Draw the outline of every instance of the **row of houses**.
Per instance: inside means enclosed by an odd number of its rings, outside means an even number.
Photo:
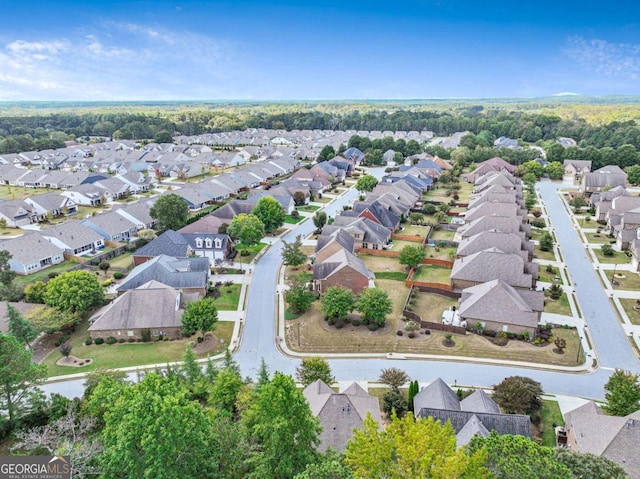
[[[510,165],[496,157],[489,162],[491,170],[478,177],[474,175],[466,177],[474,180],[474,186],[468,208],[464,215],[464,224],[457,229],[455,237],[459,244],[451,274],[451,286],[461,294],[458,311],[453,315],[460,326],[473,327],[480,324],[482,328],[496,332],[503,331],[534,336],[544,307],[544,293],[535,290],[539,264],[533,262],[534,245],[530,239],[530,226],[527,220],[527,211],[524,206],[522,183],[510,173]],[[486,166],[480,163],[477,169],[486,170]]]

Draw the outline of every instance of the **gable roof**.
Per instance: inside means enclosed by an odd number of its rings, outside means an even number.
[[[423,417],[431,417],[444,423],[450,421],[453,428],[457,435],[474,415],[481,422],[487,431],[496,431],[498,434],[519,435],[526,437],[531,437],[531,421],[530,417],[525,415],[507,414],[484,413],[458,410],[451,410],[432,408],[423,408],[418,411],[418,416]]]
[[[474,413],[469,419],[460,431],[456,435],[456,444],[458,448],[467,444],[476,436],[485,437],[489,436],[490,433],[478,417]]]
[[[478,389],[461,401],[460,402],[460,408],[464,411],[478,412],[495,413],[500,413],[499,407],[484,390]]]
[[[525,262],[521,256],[514,254],[505,253],[497,248],[490,248],[455,260],[450,276],[452,280],[464,280],[482,283],[494,280],[499,279],[512,286],[523,288],[531,288],[532,284],[532,275],[525,272]]]
[[[206,288],[208,280],[208,274],[210,266],[209,259],[197,257],[191,258],[180,258],[164,255],[160,255],[140,265],[136,266],[116,289],[118,292],[137,288],[150,281],[155,280],[177,289],[186,288]]]
[[[349,267],[361,275],[370,279],[373,279],[373,273],[369,271],[363,261],[352,253],[346,250],[341,248],[321,263],[315,263],[313,266],[313,278],[316,280],[325,280],[337,272],[344,268]]]
[[[0,250],[7,250],[12,256],[8,263],[15,261],[25,265],[33,263],[57,255],[62,255],[63,250],[50,242],[38,232],[29,232],[20,237],[4,240],[0,242]]]
[[[163,255],[178,257],[187,257],[189,246],[188,242],[183,235],[173,230],[166,230],[166,231],[133,253],[133,256],[151,256],[153,257]]]
[[[338,243],[340,246],[348,251],[353,252],[354,250],[355,240],[346,230],[342,228],[338,228],[330,234],[323,234],[318,237],[316,244],[316,253],[320,251],[328,245],[334,242]]]

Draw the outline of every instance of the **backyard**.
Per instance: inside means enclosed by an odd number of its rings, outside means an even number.
[[[163,363],[182,360],[184,352],[188,339],[142,343],[108,344],[85,346],[84,341],[87,337],[88,322],[84,322],[72,335],[70,341],[73,347],[71,354],[81,359],[92,359],[92,363],[83,367],[60,366],[55,364],[61,357],[61,353],[56,349],[49,354],[43,362],[47,367],[48,377],[92,371],[100,368],[109,369]],[[230,344],[234,323],[225,321],[216,323],[215,338],[211,339],[218,342],[215,349],[207,354],[202,354],[199,356],[214,355],[220,353]],[[225,342],[220,342],[221,338]]]
[[[421,319],[425,321],[440,323],[441,321],[443,311],[454,306],[458,307],[458,299],[454,298],[450,298],[439,294],[420,292],[416,290],[417,292],[415,299],[415,304],[411,306],[415,313],[420,315]]]
[[[427,235],[430,229],[430,226],[412,225],[408,225],[406,223],[398,233],[399,234],[407,236],[419,236],[423,238]]]
[[[448,284],[450,280],[451,269],[430,265],[420,265],[414,272],[412,280],[414,281],[434,283],[441,283]]]
[[[422,243],[416,242],[402,240],[394,239],[392,241],[392,246],[391,251],[394,251],[399,253],[403,248],[407,246],[416,247],[420,247]]]
[[[16,275],[14,282],[17,285],[21,285],[23,286],[34,282],[39,280],[44,281],[48,280],[50,275],[58,274],[67,271],[71,267],[77,264],[75,261],[67,260],[61,263],[46,268],[42,270],[32,274],[26,275]]]
[[[455,230],[449,230],[441,228],[437,228],[430,237],[430,241],[431,240],[435,242],[440,241],[453,241],[455,234]]]
[[[363,260],[367,268],[374,273],[383,272],[402,272],[407,273],[407,269],[399,263],[397,258],[361,254],[359,258]]]

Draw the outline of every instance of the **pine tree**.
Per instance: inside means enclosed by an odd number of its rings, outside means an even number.
[[[411,412],[415,411],[414,410],[414,398],[419,392],[419,385],[417,380],[413,380],[410,384],[408,392],[408,410]]]
[[[30,342],[37,337],[37,333],[30,323],[25,320],[21,315],[18,310],[9,304],[7,306],[6,318],[8,319],[9,327],[8,326],[9,333],[21,342],[30,346]]]
[[[270,378],[269,371],[264,359],[262,357],[255,390],[258,394],[262,388],[265,384],[269,382]]]

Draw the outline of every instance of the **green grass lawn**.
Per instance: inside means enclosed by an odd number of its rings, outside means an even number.
[[[314,202],[321,203],[330,203],[328,202],[332,201],[333,197],[328,197],[324,196],[321,198],[316,198],[315,197]]]
[[[290,215],[287,215],[285,218],[284,223],[289,224],[297,224],[305,219],[305,217],[304,216],[300,216],[296,218]]]
[[[636,301],[636,299],[624,298],[620,298],[619,300],[623,308],[632,324],[640,326],[640,312],[633,307],[640,307]]]
[[[455,233],[455,231],[438,228],[431,234],[430,240],[436,242],[441,240],[446,241],[453,241]]]
[[[392,242],[392,246],[391,251],[400,252],[406,246],[416,247],[420,248],[422,243],[395,239],[393,239]]]
[[[236,248],[239,251],[235,258],[235,261],[243,263],[250,263],[263,248],[268,245],[265,243],[258,243],[257,245],[249,246],[245,246],[241,244],[237,245]],[[242,256],[241,253],[242,250],[247,250],[250,254],[246,256]]]
[[[425,237],[429,231],[430,227],[426,226],[406,224],[402,226],[402,230],[397,233],[401,235],[412,236],[416,236]]]
[[[297,207],[295,208],[299,211],[306,212],[314,212],[321,208],[320,206],[314,205],[306,205]]]
[[[619,290],[623,290],[640,291],[640,274],[628,271],[621,271],[615,273],[615,280],[618,284],[613,286],[613,288]],[[607,271],[606,274],[610,281],[613,275],[613,271]]]
[[[387,279],[401,281],[405,281],[407,276],[407,272],[401,272],[388,271],[384,272],[375,272],[375,278],[378,279]]]
[[[32,274],[24,276],[23,275],[19,275],[15,277],[14,283],[18,285],[26,285],[34,282],[39,280],[48,281],[50,273],[61,273],[67,271],[71,267],[77,264],[75,261],[68,260],[61,263],[54,265]]]
[[[132,257],[132,253],[128,252],[116,257],[109,260],[111,268],[119,268],[126,269],[131,266],[132,266],[133,262]]]
[[[545,299],[544,312],[552,313],[557,314],[571,316],[571,309],[569,305],[568,299],[565,293],[557,300],[552,300],[549,296],[548,290],[545,290]]]
[[[585,233],[585,235],[589,243],[600,244],[608,244],[614,239],[609,237],[602,233]]]
[[[542,420],[542,444],[549,447],[556,447],[556,441],[554,425],[559,426],[564,426],[564,420],[557,401],[543,399],[542,402],[541,414]]]
[[[602,253],[601,249],[593,249],[595,254],[600,263],[611,264],[627,264],[630,262],[630,258],[626,254],[616,251],[615,250],[612,256],[606,256]]]
[[[71,354],[81,359],[93,359],[92,363],[83,367],[59,366],[54,363],[61,358],[60,352],[55,350],[47,356],[43,362],[47,367],[47,373],[48,377],[92,371],[99,368],[109,369],[177,361],[182,359],[188,339],[142,343],[107,344],[86,346],[83,341],[87,336],[88,323],[85,322],[72,336],[70,341],[73,347]],[[224,339],[224,343],[218,343],[216,350],[200,356],[213,355],[223,351],[230,343],[234,322],[223,321],[217,323],[214,334],[220,339]]]
[[[215,303],[219,311],[233,311],[237,310],[240,296],[241,286],[243,285],[237,284],[232,285],[228,286],[223,285],[219,287],[221,295],[215,299]]]
[[[428,282],[435,283],[443,283],[448,284],[450,280],[451,269],[445,268],[429,265],[420,265],[414,273],[413,278],[414,281]]]
[[[556,258],[553,251],[542,251],[539,246],[540,245],[536,245],[534,251],[534,256],[539,259],[552,261],[556,261]]]

